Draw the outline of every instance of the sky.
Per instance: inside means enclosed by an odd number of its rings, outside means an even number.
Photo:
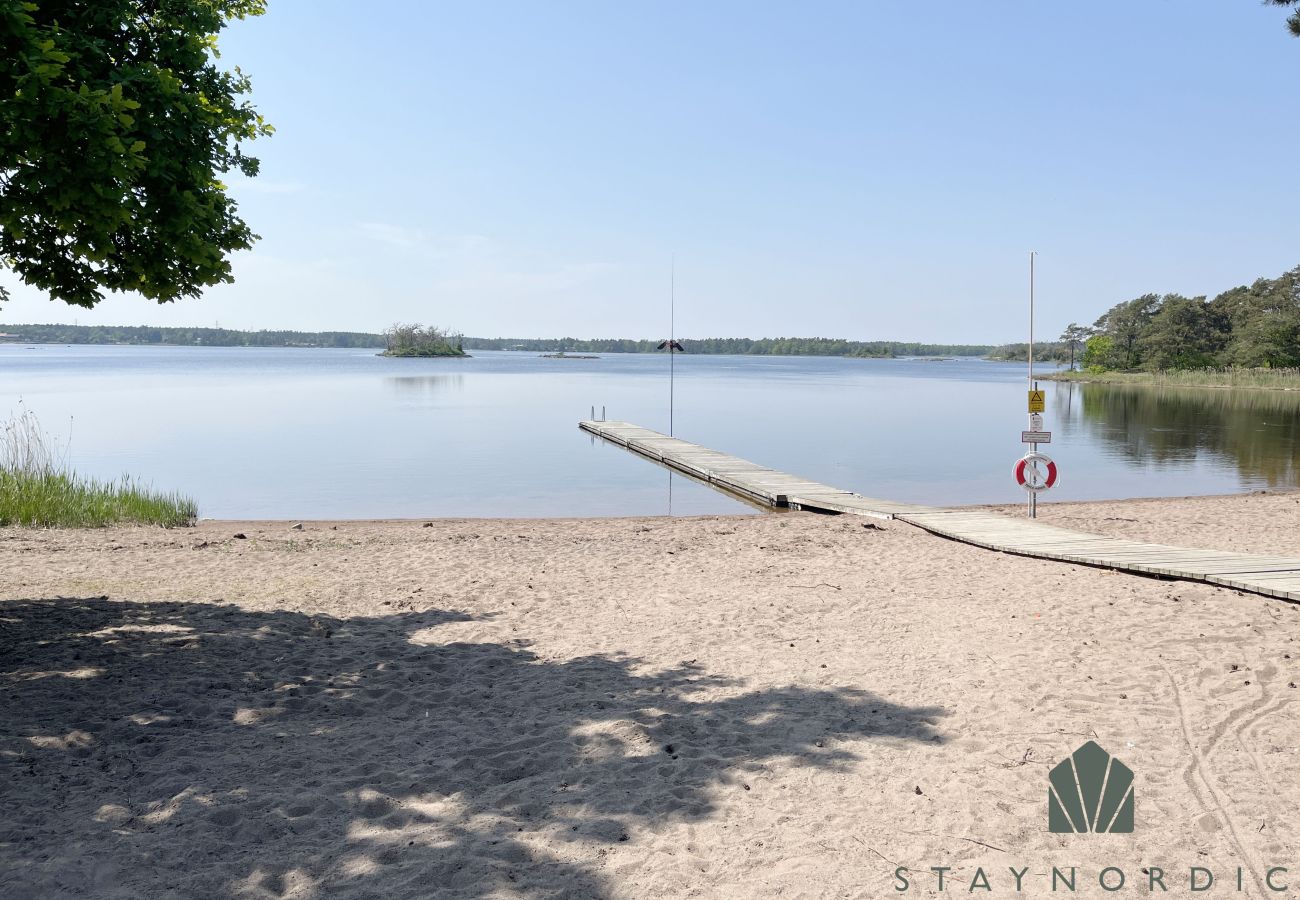
[[[993,0],[979,3],[497,2],[270,0],[267,15],[233,24],[221,38],[222,60],[252,76],[254,103],[278,131],[251,146],[263,165],[258,179],[229,178],[242,215],[262,240],[233,258],[235,282],[169,305],[112,293],[93,311],[64,306],[0,273],[15,296],[0,312],[3,323],[64,322],[377,331],[399,320],[434,324],[477,336],[664,337],[674,292],[678,336],[810,336],[962,343],[1018,342],[1027,332],[1028,252],[1036,251],[1039,339],[1145,292],[1213,293],[1300,265],[1294,149],[1300,142],[1300,43],[1284,27],[1285,12],[1253,0],[1109,0],[1072,4]]]

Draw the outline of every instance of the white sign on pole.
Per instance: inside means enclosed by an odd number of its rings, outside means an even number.
[[[1021,436],[1022,443],[1051,443],[1051,432],[1043,431],[1022,431]]]
[[[1036,432],[1044,430],[1044,419],[1042,414],[1038,413],[1030,414],[1030,431],[1034,431]]]

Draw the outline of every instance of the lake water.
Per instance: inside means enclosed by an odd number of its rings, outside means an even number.
[[[109,478],[128,472],[195,497],[204,516],[222,518],[362,518],[458,516],[602,516],[750,512],[748,507],[577,430],[593,404],[609,417],[667,431],[668,361],[664,355],[607,355],[595,360],[539,358],[535,353],[479,352],[471,359],[384,359],[369,350],[13,345],[0,345],[0,415],[25,405],[69,448],[68,459],[80,473]],[[1025,419],[1024,366],[972,360],[945,361],[685,356],[676,357],[676,436],[809,478],[876,497],[935,504],[1020,501],[1024,495],[1011,476]],[[1044,500],[1224,493],[1296,485],[1300,478],[1300,393],[1125,388],[1044,383],[1059,484]]]

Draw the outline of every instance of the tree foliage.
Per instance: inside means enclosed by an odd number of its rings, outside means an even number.
[[[1189,298],[1178,295],[1166,295],[1150,319],[1149,326],[1139,339],[1139,349],[1144,367],[1157,370],[1166,369],[1204,368],[1214,366],[1226,342],[1226,330],[1219,311],[1205,302],[1205,297]]]
[[[227,72],[217,65],[217,35],[229,21],[263,13],[263,0],[0,0],[0,260],[26,282],[70,304],[93,308],[106,291],[135,291],[161,303],[199,294],[204,287],[232,280],[228,253],[250,247],[255,238],[218,177],[232,170],[256,176],[259,161],[243,152],[245,143],[272,131],[246,99],[250,80],[237,68]]]
[[[1086,367],[1115,370],[1159,370],[1230,366],[1275,368],[1300,366],[1300,266],[1274,279],[1257,279],[1253,284],[1230,289],[1213,298],[1150,294],[1118,304],[1100,317],[1093,327],[1097,335],[1087,341],[1083,362]]]
[[[1117,304],[1100,317],[1094,325],[1095,330],[1112,338],[1112,347],[1114,355],[1112,368],[1134,368],[1140,360],[1139,341],[1160,303],[1160,296],[1153,294],[1148,294],[1133,300]]]
[[[1072,371],[1075,367],[1077,353],[1092,332],[1090,328],[1074,323],[1070,323],[1063,332],[1059,340],[1069,351],[1069,366]]]
[[[1114,341],[1109,335],[1095,334],[1086,340],[1082,363],[1086,369],[1102,369],[1107,368],[1107,363],[1111,360],[1114,350]]]
[[[1300,11],[1295,11],[1287,20],[1287,25],[1293,35],[1300,37]],[[1300,0],[1269,0],[1274,6],[1285,7],[1294,7],[1300,4]]]

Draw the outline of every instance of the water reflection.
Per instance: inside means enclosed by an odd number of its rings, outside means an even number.
[[[449,390],[463,390],[464,378],[463,374],[435,374],[431,375],[405,376],[388,376],[383,379],[386,386],[395,393],[407,397],[430,395]]]
[[[1059,384],[1063,430],[1096,439],[1124,458],[1140,464],[1189,465],[1207,456],[1234,466],[1242,477],[1278,488],[1296,486],[1300,472],[1300,392],[1256,391],[1090,384]]]

